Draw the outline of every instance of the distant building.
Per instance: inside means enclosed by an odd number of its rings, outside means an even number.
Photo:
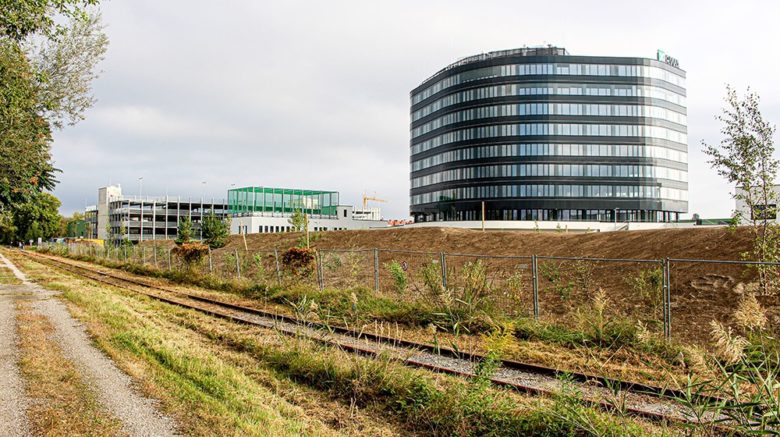
[[[498,51],[467,57],[440,70],[411,91],[410,161],[410,212],[416,223],[488,220],[500,228],[502,220],[507,227],[524,226],[513,222],[675,222],[688,208],[686,73],[678,67],[677,61],[659,51],[657,59],[631,57],[573,56],[561,47],[539,47]]]
[[[339,192],[262,187],[247,187],[228,190],[228,199],[215,201],[167,196],[159,197],[123,195],[119,185],[98,188],[98,204],[87,208],[85,212],[86,237],[117,241],[125,238],[133,242],[156,240],[177,239],[178,225],[183,218],[189,218],[193,225],[193,239],[201,238],[201,225],[203,218],[212,213],[221,218],[231,217],[231,234],[288,232],[292,230],[290,219],[296,211],[307,214],[311,231],[349,230],[387,227],[387,222],[382,220],[380,208],[369,208],[357,211],[351,206],[339,205]]]
[[[352,206],[340,205],[339,193],[335,191],[326,191],[262,187],[245,187],[228,190],[228,211],[231,216],[231,234],[273,233],[291,231],[293,228],[290,222],[291,217],[298,211],[308,216],[309,231],[323,231],[365,229],[387,227],[387,223],[382,220],[379,208],[373,208],[357,212]]]
[[[85,209],[85,217],[92,237],[107,240],[119,240],[125,238],[133,242],[172,239],[177,238],[178,224],[184,217],[189,218],[193,224],[193,236],[197,239],[200,235],[200,225],[203,218],[212,212],[219,217],[227,217],[227,204],[222,201],[164,196],[160,197],[123,195],[119,185],[98,188],[98,204]]]
[[[70,220],[67,224],[66,232],[66,236],[70,238],[91,238],[91,234],[89,231],[89,223],[85,220]]]
[[[780,200],[780,185],[773,185],[774,197],[772,203],[765,205],[757,205],[756,211],[751,211],[747,204],[743,201],[738,199],[735,202],[736,211],[740,212],[742,218],[740,223],[746,224],[755,218],[757,220],[762,220],[765,213],[768,219],[776,222],[780,222],[780,218],[778,215],[778,209],[777,201]],[[745,191],[738,186],[735,193],[744,195]]]

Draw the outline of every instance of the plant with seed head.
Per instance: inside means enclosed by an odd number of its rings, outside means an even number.
[[[710,322],[711,336],[718,358],[726,364],[734,364],[741,360],[744,356],[744,350],[749,344],[748,340],[741,336],[733,334],[731,327],[726,328],[721,324],[713,320]]]
[[[748,294],[741,299],[733,315],[737,326],[738,326],[746,331],[756,331],[765,329],[768,322],[765,310],[758,301],[754,295]]]

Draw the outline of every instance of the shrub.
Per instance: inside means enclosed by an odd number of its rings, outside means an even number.
[[[179,220],[177,231],[177,239],[175,240],[177,244],[186,243],[190,241],[192,237],[192,223],[189,217],[185,217]]]
[[[430,261],[422,266],[421,273],[424,286],[425,285],[427,293],[436,300],[440,299],[444,291],[441,275],[441,267],[436,261]]]
[[[394,285],[395,289],[399,294],[403,294],[406,290],[408,281],[407,275],[402,266],[397,260],[394,260],[389,263],[385,264],[386,268],[388,269],[393,280]]]
[[[561,266],[559,263],[549,262],[541,262],[538,266],[540,276],[550,282],[557,294],[560,296],[561,300],[568,300],[575,285],[573,281],[565,279],[561,271]]]
[[[172,249],[172,253],[183,261],[188,269],[192,267],[203,259],[204,256],[208,254],[208,246],[198,242],[190,242],[188,243],[183,243],[179,244]]]
[[[662,298],[663,276],[663,270],[659,267],[640,271],[637,275],[626,278],[626,281],[636,294],[640,296],[652,309],[652,316],[656,319],[660,319],[660,310]]]
[[[212,249],[224,247],[228,239],[230,231],[230,219],[220,219],[212,212],[203,219],[202,228],[202,236],[205,243]]]
[[[282,263],[288,272],[297,277],[306,277],[311,275],[314,270],[314,262],[316,254],[315,250],[307,248],[293,247],[284,252],[282,256]]]

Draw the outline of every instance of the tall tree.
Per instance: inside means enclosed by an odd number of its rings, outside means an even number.
[[[56,172],[51,156],[52,129],[58,129],[83,119],[84,111],[95,102],[90,93],[90,84],[96,77],[96,65],[102,59],[107,47],[107,39],[103,33],[99,15],[88,14],[88,8],[97,4],[99,0],[0,0],[0,227],[6,240],[14,232],[18,238],[24,238],[27,230],[10,226],[25,221],[17,216],[36,206],[23,207],[26,203],[41,201],[37,197],[40,192],[53,189],[57,181],[54,176]],[[49,232],[39,223],[40,234]]]
[[[749,90],[741,101],[734,89],[728,86],[725,100],[728,105],[717,118],[723,125],[721,132],[724,137],[718,145],[703,144],[705,153],[710,157],[708,162],[719,174],[735,185],[736,189],[732,196],[747,206],[747,213],[738,210],[734,211],[735,223],[749,223],[753,236],[753,249],[744,256],[757,261],[780,261],[780,230],[775,221],[777,213],[777,195],[774,190],[774,185],[780,163],[774,156],[775,150],[773,139],[775,126],[764,120],[759,108],[759,96]],[[768,267],[758,267],[760,284],[764,292],[768,292],[778,279],[776,269]]]

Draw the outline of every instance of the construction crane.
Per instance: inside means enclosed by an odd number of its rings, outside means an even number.
[[[386,200],[371,196],[368,196],[364,193],[362,197],[362,201],[363,211],[367,211],[367,207],[368,201],[380,202],[382,203],[387,202]]]

